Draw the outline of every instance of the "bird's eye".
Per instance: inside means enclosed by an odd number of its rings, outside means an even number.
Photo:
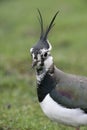
[[[44,55],[44,57],[47,57],[47,52],[45,52]]]

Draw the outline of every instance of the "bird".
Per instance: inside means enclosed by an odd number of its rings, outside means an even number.
[[[84,126],[87,125],[87,77],[74,74],[67,73],[57,68],[54,62],[53,57],[51,54],[52,46],[48,39],[48,35],[50,31],[54,25],[54,22],[56,17],[59,13],[59,11],[56,12],[51,21],[49,25],[45,31],[44,32],[43,22],[43,18],[41,13],[39,9],[38,10],[38,18],[40,25],[41,30],[40,35],[39,41],[30,48],[30,52],[32,60],[32,68],[35,68],[36,76],[36,84],[38,101],[42,110],[44,113],[49,119],[62,124],[73,127],[77,130],[80,130],[80,126]]]

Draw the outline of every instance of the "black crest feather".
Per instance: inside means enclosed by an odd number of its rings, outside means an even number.
[[[54,25],[55,24],[53,24],[56,17],[59,12],[58,10],[52,19],[44,35],[43,23],[43,19],[41,13],[39,9],[37,9],[37,10],[39,14],[39,19],[38,17],[41,28],[41,30],[40,39],[47,40],[48,33],[49,33],[51,29]]]
[[[38,13],[39,13],[39,17],[38,18],[41,28],[41,30],[40,39],[42,39],[44,33],[43,26],[43,19],[41,13],[39,9],[37,9]]]
[[[53,23],[56,17],[59,12],[58,10],[52,19],[46,31],[44,36],[44,40],[46,40],[49,32],[50,32],[51,28],[55,25]]]

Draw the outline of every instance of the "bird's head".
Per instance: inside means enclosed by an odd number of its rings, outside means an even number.
[[[55,24],[53,24],[56,17],[59,11],[55,14],[50,23],[46,31],[47,32],[44,32],[43,25],[43,21],[42,16],[40,11],[38,9],[39,16],[39,20],[41,28],[41,32],[39,41],[36,43],[36,45],[31,48],[30,51],[32,58],[32,67],[35,67],[35,65],[37,69],[40,69],[44,67],[44,68],[48,70],[53,63],[53,59],[50,53],[50,52],[52,48],[52,47],[47,38],[48,34],[53,26]]]

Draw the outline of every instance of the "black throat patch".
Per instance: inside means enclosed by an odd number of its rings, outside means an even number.
[[[56,86],[56,82],[53,76],[52,77],[50,73],[46,73],[46,74],[43,79],[40,83],[41,84],[37,84],[37,93],[39,102],[42,102],[46,95],[51,92],[54,87]]]

